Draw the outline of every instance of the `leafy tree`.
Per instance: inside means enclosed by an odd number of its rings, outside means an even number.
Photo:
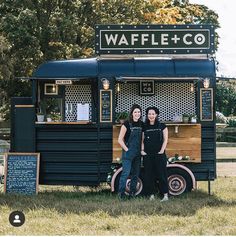
[[[221,112],[226,116],[232,115],[236,115],[236,87],[234,83],[227,82],[223,82],[219,84],[217,84],[216,95],[216,110]]]
[[[58,59],[66,59],[95,56],[94,47],[94,32],[95,24],[184,24],[207,23],[214,24],[218,27],[218,15],[204,6],[192,4],[185,0],[148,0],[144,1],[136,0],[2,0],[0,3],[0,36],[0,46],[4,43],[5,52],[5,58],[8,62],[2,64],[6,66],[0,66],[0,78],[7,80],[17,77],[27,77],[32,76],[33,71],[43,62],[47,60]],[[14,95],[19,94],[18,89],[21,81],[15,81],[16,87],[12,82],[6,83],[14,87],[3,87],[1,82],[0,91],[7,90],[7,97],[12,95],[12,89],[15,88]],[[30,87],[25,81],[20,88],[25,87],[27,88],[21,92],[21,95],[27,95]]]

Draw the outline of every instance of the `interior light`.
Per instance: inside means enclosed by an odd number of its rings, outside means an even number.
[[[191,84],[190,91],[193,92],[194,90],[194,86],[195,85]]]
[[[203,80],[203,84],[204,88],[207,88],[205,89],[209,88],[210,84],[210,79],[206,78]]]
[[[117,87],[117,92],[120,92],[120,84],[118,82]]]
[[[101,79],[103,85],[103,89],[106,90],[108,90],[110,85],[110,83],[108,79],[104,78]]]

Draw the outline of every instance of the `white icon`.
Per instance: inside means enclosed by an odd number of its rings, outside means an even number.
[[[15,215],[13,222],[14,223],[21,223],[21,219],[20,221],[19,217],[20,219],[19,215]]]

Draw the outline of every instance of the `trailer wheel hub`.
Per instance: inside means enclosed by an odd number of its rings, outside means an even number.
[[[181,194],[185,191],[186,187],[186,181],[184,177],[180,175],[174,174],[176,175],[172,175],[168,177],[169,189],[169,193],[174,196],[180,195]]]

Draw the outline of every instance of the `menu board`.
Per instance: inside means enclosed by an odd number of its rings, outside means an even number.
[[[4,192],[7,193],[13,193],[28,194],[30,195],[39,193],[38,192],[39,170],[39,153],[6,153],[5,158],[5,165],[4,188]]]
[[[200,117],[201,121],[213,121],[213,89],[211,88],[207,89],[201,88],[200,91]]]
[[[112,122],[112,91],[110,90],[100,90],[100,122]]]

